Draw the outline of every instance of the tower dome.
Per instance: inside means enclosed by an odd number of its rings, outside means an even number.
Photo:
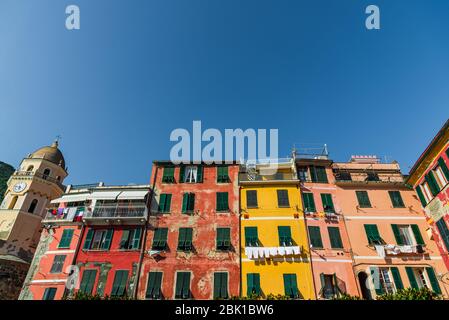
[[[53,163],[60,166],[65,169],[65,161],[64,157],[62,153],[58,148],[58,144],[59,145],[57,140],[55,140],[52,144],[51,146],[46,146],[39,149],[33,152],[29,157],[30,158],[40,159],[44,159]]]

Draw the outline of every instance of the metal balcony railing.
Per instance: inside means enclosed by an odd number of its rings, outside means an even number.
[[[240,173],[239,176],[239,180],[242,181],[282,181],[293,180],[297,180],[297,178],[295,174],[289,173],[278,173],[271,175],[249,174],[251,173]]]
[[[83,218],[89,219],[90,218],[96,218],[100,219],[102,218],[106,219],[121,218],[147,218],[147,208],[145,205],[123,206],[115,206],[111,205],[109,206],[98,206],[94,207],[93,211],[90,211],[84,214]]]

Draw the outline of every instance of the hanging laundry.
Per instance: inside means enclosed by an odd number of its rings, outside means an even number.
[[[379,257],[384,258],[386,257],[385,246],[381,245],[375,245],[375,248],[377,253]]]

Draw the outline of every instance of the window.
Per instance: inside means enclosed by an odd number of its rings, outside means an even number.
[[[294,298],[299,298],[299,291],[297,285],[297,281],[296,274],[283,274],[284,283],[285,295],[290,297],[291,298],[296,299]]]
[[[433,196],[430,190],[430,188],[427,182],[424,182],[421,186],[424,191],[424,195],[425,195],[427,202],[427,203],[431,201],[433,198]]]
[[[352,181],[352,178],[350,172],[344,171],[335,171],[336,179],[339,181]]]
[[[163,273],[161,272],[149,272],[148,282],[146,294],[146,299],[160,299],[162,298],[161,291],[162,277]]]
[[[310,179],[309,180],[308,168],[305,166],[301,166],[297,168],[298,172],[298,179],[303,182],[309,181]]]
[[[28,172],[30,172],[34,170],[34,166],[32,165],[30,165],[27,169]]]
[[[227,290],[228,284],[228,273],[224,272],[215,272],[214,275],[214,291],[213,295],[214,299],[227,299],[228,297],[228,288]]]
[[[230,239],[230,228],[217,228],[217,249],[220,250],[229,250],[231,246]]]
[[[178,250],[185,251],[190,251],[192,248],[192,237],[193,229],[191,228],[180,228],[179,231],[178,246]]]
[[[260,275],[257,273],[248,273],[247,276],[247,296],[256,295],[256,296],[260,296],[261,295],[260,280]]]
[[[441,167],[439,166],[437,166],[433,171],[433,173],[435,177],[438,184],[440,190],[441,190],[445,187],[448,182],[445,176]]]
[[[430,189],[430,191],[433,197],[437,195],[440,191],[440,188],[434,176],[434,175],[433,171],[431,171],[426,175],[425,176],[425,180],[427,183]]]
[[[420,245],[424,245],[424,242],[418,226],[419,225],[413,224],[415,225],[402,225],[392,224],[392,228],[396,241],[398,245],[413,245],[417,244]]]
[[[325,167],[321,166],[311,166],[310,169],[310,173],[312,181],[312,182],[321,183],[328,183],[327,174],[326,176],[326,171]]]
[[[111,297],[122,297],[126,295],[126,290],[128,278],[129,271],[127,270],[116,270],[115,275],[111,292]]]
[[[142,230],[139,228],[135,228],[137,229],[124,229],[122,233],[122,237],[120,243],[120,249],[123,250],[135,250],[140,249],[141,235]]]
[[[49,170],[48,168],[44,170],[42,178],[45,179],[47,179],[50,175],[50,171],[51,173],[50,168]]]
[[[312,247],[313,248],[323,248],[323,245],[320,231],[320,227],[316,226],[309,226],[308,228],[309,232],[310,240]]]
[[[109,250],[110,248],[111,243],[113,235],[113,229],[101,230],[99,230],[89,229],[87,233],[83,249],[86,250]]]
[[[340,231],[338,227],[328,227],[328,231],[331,245],[331,248],[336,249],[342,249],[343,247],[342,241],[341,238]]]
[[[278,226],[279,244],[281,246],[292,246],[293,244],[292,238],[291,235],[291,231],[290,226]]]
[[[380,181],[378,174],[374,172],[371,172],[367,173],[366,181]]]
[[[174,167],[164,167],[163,172],[162,182],[165,183],[173,183],[175,182],[174,175]]]
[[[375,267],[370,267],[373,282],[375,289],[377,295],[381,295],[385,293],[393,293],[400,289],[404,288],[400,275],[399,271],[397,267],[391,267],[389,268],[385,267],[381,268]]]
[[[38,200],[37,199],[33,199],[29,207],[28,212],[29,213],[34,213],[38,203]]]
[[[321,198],[323,206],[324,212],[327,213],[335,213],[334,204],[333,205],[332,195],[330,194],[323,193],[322,195],[321,193]]]
[[[161,194],[160,197],[159,201],[158,212],[165,213],[170,213],[171,203],[172,194]]]
[[[154,232],[153,239],[152,249],[155,250],[165,250],[167,246],[168,228],[156,228]]]
[[[256,190],[248,190],[246,191],[247,203],[247,207],[250,208],[256,208],[258,207],[258,203],[257,192]]]
[[[411,287],[416,289],[423,288],[432,288],[432,290],[438,294],[441,294],[441,289],[436,276],[433,268],[431,267],[422,268],[406,267],[406,271]]]
[[[80,292],[91,295],[93,290],[96,277],[97,273],[97,270],[85,270],[82,277],[79,290]]]
[[[190,272],[177,272],[176,284],[175,297],[177,299],[189,299],[190,297]]]
[[[445,181],[446,185],[449,181],[449,171],[448,167],[445,162],[445,161],[441,156],[438,161],[439,169],[440,174],[442,174],[442,177],[440,177],[441,181]],[[445,153],[449,153],[449,149],[445,151],[447,152]],[[448,156],[449,158],[449,155]]]
[[[200,165],[196,166],[181,166],[180,169],[180,181],[186,183],[198,183],[203,181],[203,167]]]
[[[194,212],[195,200],[195,194],[193,193],[184,193],[183,197],[182,208],[182,213],[192,213]]]
[[[45,288],[44,294],[42,300],[54,300],[55,295],[57,290],[57,288],[52,287],[50,288]]]
[[[277,193],[278,207],[283,207],[285,208],[290,207],[289,202],[288,194],[288,190],[277,190]]]
[[[58,248],[70,248],[70,246],[74,231],[74,229],[65,229],[62,234],[61,239],[59,243]]]
[[[216,200],[217,210],[218,212],[229,211],[228,198],[228,192],[217,192],[216,195]]]
[[[228,173],[228,166],[217,166],[217,183],[225,183],[230,182],[229,176]]]
[[[382,288],[384,293],[388,293],[390,294],[395,292],[395,287],[391,276],[389,270],[389,268],[379,268],[379,270],[380,284]]]
[[[380,236],[380,235],[378,231],[377,225],[373,224],[365,224],[364,226],[368,241],[369,245],[379,245],[383,244],[383,240]]]
[[[302,194],[304,210],[307,213],[311,213],[316,212],[316,209],[314,200],[313,193],[304,193]]]
[[[446,249],[446,251],[449,251],[449,230],[446,223],[443,218],[440,218],[436,223],[438,229],[441,237],[445,245]]]
[[[258,240],[258,232],[257,227],[245,227],[245,246],[248,247],[255,247],[259,245]]]
[[[416,193],[417,193],[423,207],[426,207],[427,203],[427,200],[423,193],[422,188],[422,187],[418,185],[415,189]]]
[[[326,274],[322,273],[320,274],[321,286],[321,290],[320,292],[322,297],[326,299],[331,299],[337,296],[338,294],[338,290],[337,283],[336,274]]]
[[[371,208],[371,204],[368,196],[368,192],[366,191],[356,191],[356,194],[358,202],[360,208]]]
[[[399,191],[389,191],[389,195],[393,206],[395,208],[404,208],[405,206],[400,193]]]
[[[63,267],[66,257],[66,255],[55,255],[52,266],[50,272],[51,273],[61,273],[63,269]]]

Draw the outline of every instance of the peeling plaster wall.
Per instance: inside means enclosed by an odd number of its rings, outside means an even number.
[[[171,184],[161,183],[163,169],[158,170],[155,191],[155,200],[152,206],[152,211],[156,212],[159,198],[161,193],[172,193],[171,209],[169,214],[158,214],[153,226],[149,227],[146,240],[146,251],[151,249],[154,231],[154,227],[165,227],[169,228],[168,237],[168,250],[158,255],[150,256],[146,253],[143,260],[137,297],[144,300],[147,287],[149,271],[163,271],[162,288],[162,293],[165,299],[173,299],[177,271],[191,271],[191,293],[193,299],[213,299],[213,282],[214,272],[228,272],[228,295],[233,296],[239,295],[240,281],[239,234],[239,202],[238,165],[230,165],[228,171],[231,183],[217,183],[217,168],[213,166],[204,166],[203,183],[179,183],[179,167],[175,169],[175,177],[176,183]],[[193,251],[188,253],[177,251],[179,231],[183,227],[193,227]],[[231,249],[228,253],[216,250],[216,231],[217,227],[231,227]],[[182,197],[185,192],[195,193],[195,214],[191,215],[182,214]],[[216,192],[228,192],[230,212],[222,213],[216,213]],[[156,164],[153,168],[151,182],[154,179]]]

